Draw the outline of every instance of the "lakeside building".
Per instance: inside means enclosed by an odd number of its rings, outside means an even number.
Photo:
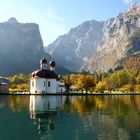
[[[77,93],[78,92],[76,86],[75,85],[71,85],[70,87],[70,91],[68,92],[73,93]]]
[[[33,72],[32,75],[30,82],[30,93],[33,94],[45,94],[50,93],[65,92],[64,83],[63,84],[61,78],[60,80],[60,75],[58,75],[55,71],[55,61],[51,61],[49,64],[50,68],[48,70],[47,64],[47,60],[44,58],[43,57],[40,61],[40,69]]]
[[[0,93],[4,93],[3,94],[5,93],[9,93],[9,88],[10,84],[9,80],[8,80],[4,78],[0,78]]]

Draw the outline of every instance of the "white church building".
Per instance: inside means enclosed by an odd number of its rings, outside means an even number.
[[[60,77],[59,75],[55,73],[55,61],[51,61],[49,64],[50,68],[48,70],[47,65],[47,60],[44,58],[43,57],[40,61],[40,69],[33,72],[32,75],[30,82],[30,93],[33,94],[42,94],[53,93],[51,94],[59,92],[65,92],[65,88],[61,86],[58,85],[60,85],[59,83]]]

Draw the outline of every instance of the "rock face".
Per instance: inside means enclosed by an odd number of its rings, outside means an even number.
[[[71,29],[68,34],[62,36],[57,39],[51,44],[47,47],[46,46],[46,51],[50,53],[54,59],[56,59],[58,63],[62,64],[67,68],[74,72],[78,71],[81,66],[89,59],[89,57],[95,53],[96,53],[97,47],[101,44],[102,38],[102,32],[103,24],[102,22],[94,21],[87,21],[80,25],[75,28]]]
[[[57,59],[60,64],[64,63],[65,67],[70,69],[73,71],[84,71],[92,73],[97,72],[106,72],[110,69],[114,69],[119,66],[124,64],[119,62],[125,58],[131,56],[137,52],[140,51],[140,4],[131,4],[128,9],[122,13],[120,13],[117,17],[109,19],[108,20],[103,22],[93,21],[88,21],[75,28],[74,28],[67,34],[60,37],[54,42],[50,45],[46,49],[53,57]]]
[[[44,53],[44,49],[43,44],[39,30],[39,28],[37,24],[31,23],[25,23],[25,24],[17,22],[18,21],[14,18],[10,18],[7,22],[0,23],[0,75],[5,76],[10,76],[19,73],[29,73],[31,72],[38,67],[39,67],[39,62],[41,58],[45,55],[45,56],[49,61],[51,58],[50,54]]]

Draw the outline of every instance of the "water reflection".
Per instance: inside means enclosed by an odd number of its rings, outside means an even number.
[[[30,96],[30,118],[35,119],[38,126],[38,131],[41,135],[42,138],[48,138],[48,136],[52,138],[60,139],[60,137],[54,137],[59,132],[64,133],[65,140],[69,134],[74,135],[69,139],[87,139],[86,136],[90,139],[95,138],[93,139],[106,140],[110,139],[113,140],[129,140],[135,137],[135,139],[139,139],[140,129],[140,118],[139,111],[140,107],[139,96],[135,97],[136,96],[123,96],[125,97],[119,96],[97,96],[93,97],[89,96],[77,96],[79,97],[73,96],[74,97],[69,96],[65,97],[65,96],[60,97],[52,96]],[[66,129],[56,126],[60,125],[60,122]],[[69,124],[69,129],[65,126]],[[59,131],[56,127],[61,128]],[[63,117],[63,121],[59,120]],[[64,114],[68,112],[68,115]],[[60,115],[63,114],[63,116]]]
[[[46,135],[45,132],[50,133],[51,130],[55,129],[55,126],[53,121],[54,117],[55,116],[59,115],[59,112],[63,110],[65,101],[65,98],[60,96],[59,97],[55,96],[37,96],[34,95],[30,96],[30,101],[29,108],[30,114],[30,118],[35,120],[35,124],[36,123],[38,127],[38,131],[42,138]]]
[[[60,96],[59,97],[55,96],[36,96],[32,95],[31,97],[30,95],[30,102],[29,107],[31,118],[38,118],[38,116],[42,114],[53,115],[57,114],[59,111],[63,110],[65,101],[65,98]]]
[[[4,108],[9,108],[12,112],[24,114],[24,113],[29,114],[30,121],[34,128],[38,128],[36,132],[39,136],[41,140],[49,139],[58,140],[66,139],[69,140],[92,140],[90,139],[97,140],[133,140],[131,139],[140,140],[140,96],[37,96],[31,95],[33,96],[1,96],[0,101],[0,111]],[[12,119],[13,123],[17,122],[17,118]],[[8,117],[10,112],[6,112]],[[22,120],[26,119],[23,115]]]

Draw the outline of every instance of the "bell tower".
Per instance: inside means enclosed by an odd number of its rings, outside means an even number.
[[[47,70],[47,60],[44,58],[43,57],[40,61],[40,68],[43,69]]]

